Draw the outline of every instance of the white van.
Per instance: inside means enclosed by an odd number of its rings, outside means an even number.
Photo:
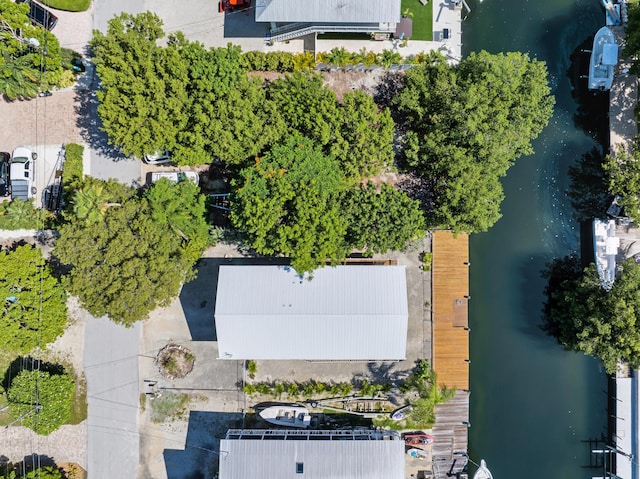
[[[18,198],[26,201],[35,196],[36,190],[34,183],[35,160],[37,156],[31,149],[24,147],[18,147],[13,151],[10,166],[10,173],[11,195],[12,200]]]
[[[151,180],[153,184],[163,178],[173,182],[177,182],[189,179],[191,181],[197,185],[199,184],[199,177],[198,173],[191,171],[161,171],[159,172],[153,172],[151,175]]]

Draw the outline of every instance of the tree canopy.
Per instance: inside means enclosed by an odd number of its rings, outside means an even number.
[[[531,141],[536,138],[547,123],[552,113],[554,101],[547,83],[546,65],[521,53],[491,54],[484,52],[472,53],[455,66],[449,66],[443,56],[433,53],[428,63],[415,67],[407,72],[404,89],[398,95],[395,104],[407,130],[405,154],[407,165],[417,173],[429,179],[434,188],[432,211],[434,225],[458,231],[485,231],[500,218],[499,209],[503,196],[499,178],[504,176],[517,157],[533,153]]]
[[[102,200],[93,201],[99,194],[88,194],[92,187],[101,188],[103,183],[89,179],[76,193],[74,202],[77,206],[85,195],[93,200],[75,214],[67,213],[68,223],[60,228],[60,237],[53,252],[62,263],[71,269],[63,281],[71,294],[79,297],[84,306],[95,316],[107,315],[114,321],[128,325],[145,318],[149,312],[159,305],[165,305],[177,295],[182,284],[194,277],[193,267],[207,243],[208,227],[205,218],[205,203],[196,186],[187,181],[174,184],[164,179],[155,184],[142,196],[135,196],[133,189],[120,185],[118,189],[102,189]]]
[[[66,295],[60,283],[52,274],[51,268],[45,261],[40,250],[30,245],[21,245],[12,250],[0,250],[0,296],[3,302],[3,307],[0,311],[0,342],[4,348],[20,353],[26,353],[38,346],[43,347],[52,342],[62,335],[67,322]]]
[[[233,193],[231,218],[234,224],[249,235],[252,246],[261,254],[284,254],[290,256],[295,270],[300,273],[311,271],[326,259],[337,260],[346,256],[346,246],[343,241],[346,230],[346,223],[337,200],[346,185],[336,159],[324,155],[309,139],[295,135],[286,143],[273,149],[263,157],[257,158],[255,166],[243,169],[239,178],[233,185],[237,190]]]
[[[608,373],[614,373],[618,361],[628,362],[632,368],[637,369],[640,365],[640,297],[638,293],[640,286],[640,267],[632,258],[624,261],[610,291],[606,291],[602,286],[594,264],[581,271],[578,259],[573,256],[553,261],[546,272],[546,277],[550,280],[546,289],[547,299],[544,308],[544,329],[556,338],[561,345],[570,350],[583,352],[601,359]]]
[[[110,142],[121,149],[123,153],[139,157],[166,148],[174,148],[178,133],[184,129],[187,123],[188,98],[187,94],[188,72],[176,48],[170,45],[164,49],[156,45],[157,40],[163,37],[162,22],[158,16],[148,11],[137,15],[123,13],[110,20],[106,35],[96,30],[91,42],[97,71],[103,87],[98,91],[99,106],[98,111]]]
[[[41,90],[45,90],[58,84],[63,70],[59,42],[52,33],[40,27],[33,26],[28,17],[29,5],[25,3],[16,3],[10,0],[0,0],[0,93],[4,94],[10,99],[35,97]],[[39,46],[35,46],[30,43],[34,38]]]
[[[10,414],[23,425],[33,430],[39,435],[48,435],[64,424],[69,420],[72,401],[75,390],[75,384],[73,379],[68,373],[52,374],[46,371],[34,370],[23,370],[11,380],[7,395]]]
[[[299,273],[310,272],[328,260],[334,263],[343,259],[355,248],[370,254],[405,248],[408,242],[422,234],[424,222],[418,203],[389,185],[384,185],[379,188],[373,185],[362,186],[352,185],[334,157],[325,153],[309,139],[296,134],[282,145],[275,147],[262,157],[257,158],[254,166],[243,169],[239,178],[233,184],[231,219],[235,226],[248,234],[250,243],[259,254],[284,254],[291,257],[292,266]]]
[[[614,195],[619,195],[618,203],[624,210],[625,216],[632,219],[636,224],[640,224],[640,152],[638,148],[638,139],[635,139],[634,143],[628,150],[622,147],[612,155],[607,155],[602,165],[603,169],[608,177],[608,185],[610,193]]]

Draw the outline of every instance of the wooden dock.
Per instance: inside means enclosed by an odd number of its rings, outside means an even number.
[[[433,472],[435,478],[443,479],[454,477],[465,469],[468,459],[467,455],[469,418],[469,330],[468,323],[469,278],[469,249],[468,234],[459,234],[455,236],[450,232],[441,231],[433,233],[432,302],[433,352],[432,363],[439,385],[458,389],[453,399],[436,407],[436,421],[432,430],[434,441],[432,448]]]
[[[433,233],[433,264],[432,297],[433,353],[432,363],[439,385],[464,390],[469,390],[469,339],[468,316],[469,282],[469,252],[468,235],[461,233],[455,236],[451,232],[440,231]]]

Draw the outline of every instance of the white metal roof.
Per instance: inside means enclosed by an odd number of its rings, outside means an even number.
[[[222,439],[220,445],[220,460],[219,479],[246,479],[250,478],[273,479],[405,479],[404,441],[392,440],[385,441],[379,440],[344,441],[272,440],[232,440]],[[296,473],[296,464],[302,464],[303,473]]]
[[[312,280],[301,279],[291,267],[275,266],[220,266],[215,311],[216,328],[220,358],[235,359],[298,359],[321,360],[392,360],[405,359],[408,313],[405,266],[353,266],[323,267],[314,272]]]
[[[256,0],[256,6],[255,21],[260,22],[284,22],[327,23],[398,23],[400,20],[401,0],[395,0]]]

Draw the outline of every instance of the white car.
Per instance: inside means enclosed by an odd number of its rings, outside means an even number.
[[[169,151],[166,149],[157,152],[153,154],[145,154],[143,157],[143,161],[148,164],[167,164],[172,162]]]
[[[152,183],[156,183],[158,181],[163,178],[173,182],[178,182],[187,179],[191,181],[197,185],[199,184],[199,176],[196,172],[190,171],[166,171],[164,172],[153,172],[151,175],[151,179]]]
[[[24,147],[18,147],[13,151],[10,166],[10,174],[11,194],[12,200],[16,198],[27,200],[34,197],[36,192],[34,184],[35,178],[34,176],[36,155],[31,149]]]

